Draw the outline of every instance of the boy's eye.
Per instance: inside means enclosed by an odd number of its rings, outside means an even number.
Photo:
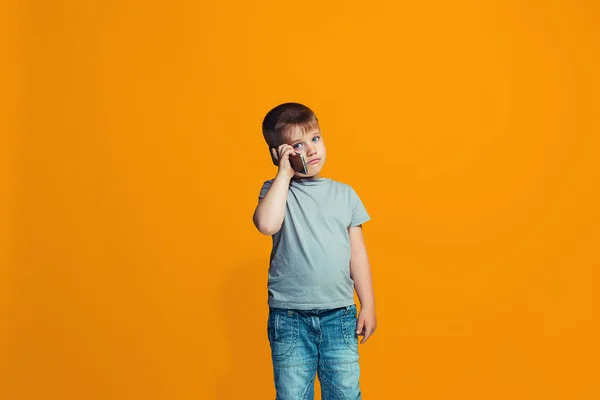
[[[298,143],[293,146],[294,149],[298,149],[302,147],[302,143]]]
[[[318,142],[320,140],[320,136],[316,136],[314,137],[313,137],[312,141],[314,142]]]

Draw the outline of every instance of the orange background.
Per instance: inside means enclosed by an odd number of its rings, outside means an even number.
[[[257,233],[250,220],[262,182],[275,176],[259,127],[265,112],[282,101],[300,101],[315,109],[321,121],[329,156],[324,175],[353,185],[373,218],[364,229],[373,270],[379,322],[378,332],[361,350],[364,399],[600,399],[599,298],[599,130],[600,10],[595,1],[438,1],[416,2],[149,1],[115,0],[99,2],[66,0],[55,2],[11,2],[3,5],[2,45],[9,57],[4,76],[10,104],[3,110],[8,126],[2,157],[3,212],[1,298],[1,399],[266,399],[274,397],[266,324],[266,275],[271,240]]]

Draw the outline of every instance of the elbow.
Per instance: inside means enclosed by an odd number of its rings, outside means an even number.
[[[280,230],[275,228],[266,226],[262,226],[258,225],[257,228],[261,234],[268,236],[271,236],[277,233]]]
[[[259,220],[255,215],[254,222],[254,224],[260,233],[267,236],[271,236],[277,233],[281,228],[281,224],[278,225]]]
[[[277,233],[280,229],[280,227],[265,225],[267,224],[259,225],[261,224],[257,225],[257,229],[264,235],[269,236],[271,236]]]
[[[259,229],[259,230],[263,235],[268,236],[272,236],[277,233],[277,230],[271,229]]]

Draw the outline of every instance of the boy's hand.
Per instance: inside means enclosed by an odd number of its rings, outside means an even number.
[[[290,162],[289,157],[295,157],[297,156],[292,146],[285,144],[279,146],[277,150],[273,148],[271,150],[273,156],[277,158],[279,163],[279,167],[278,174],[290,179],[293,177],[295,172],[292,167]]]
[[[358,318],[356,331],[357,335],[363,336],[363,337],[360,343],[364,344],[375,331],[377,325],[375,312],[374,308],[370,307],[361,308]]]

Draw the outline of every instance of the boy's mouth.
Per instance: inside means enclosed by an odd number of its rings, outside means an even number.
[[[310,161],[306,164],[314,164],[319,162],[321,160],[319,159],[314,159]]]

